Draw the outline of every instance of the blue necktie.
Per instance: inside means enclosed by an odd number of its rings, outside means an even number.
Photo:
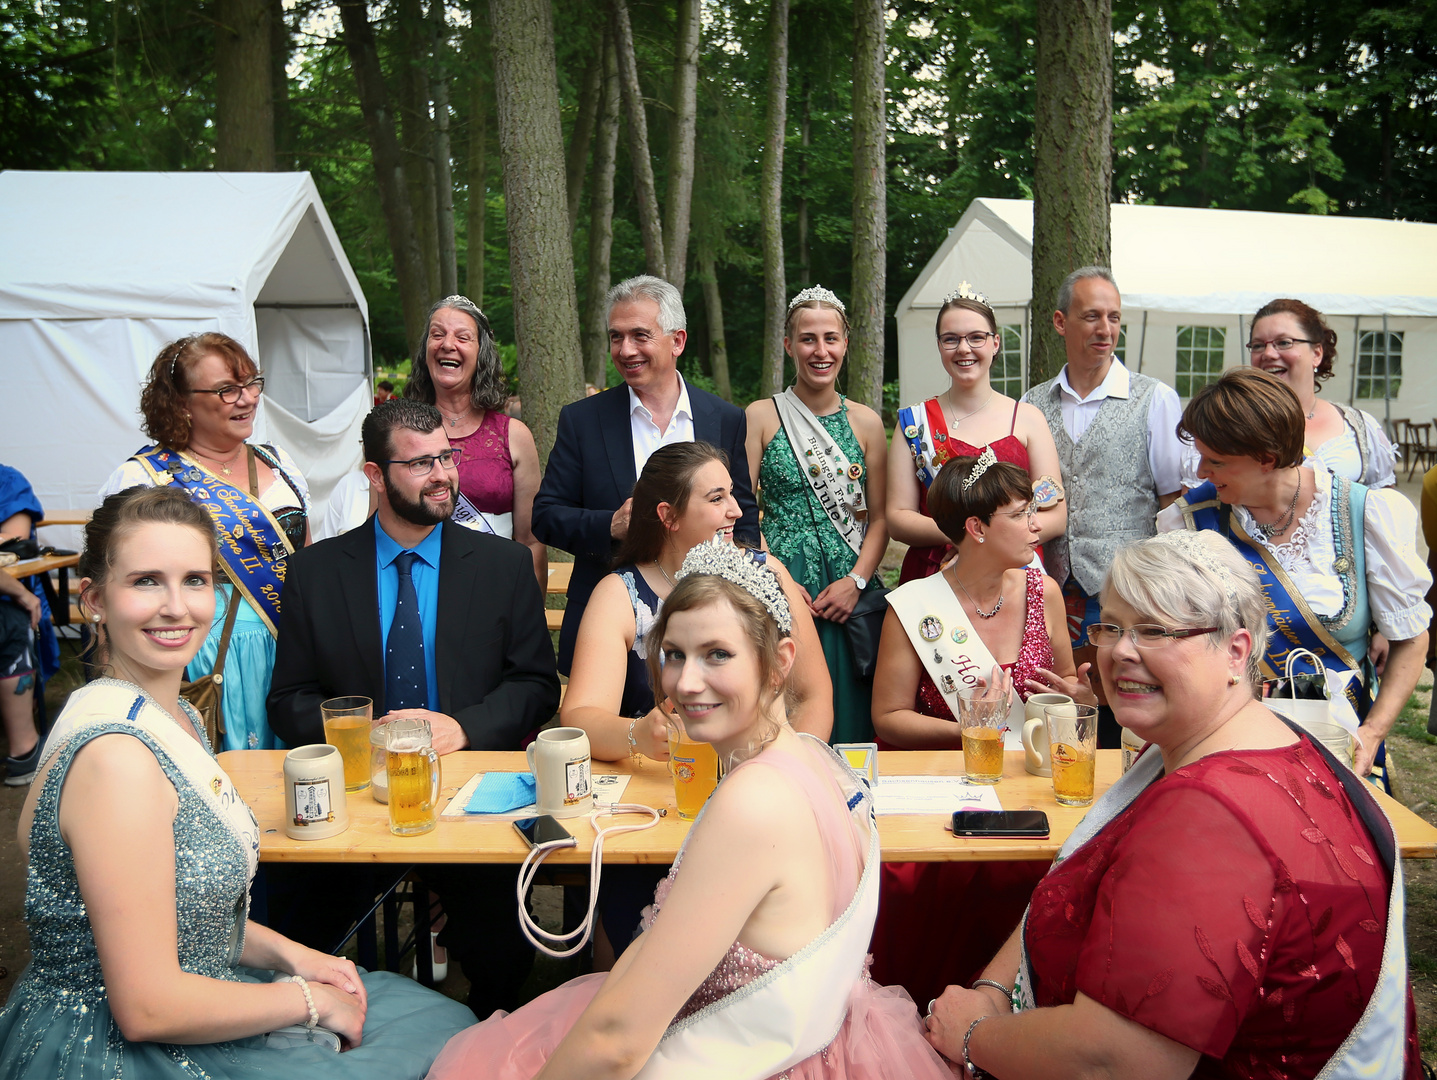
[[[417,556],[413,551],[403,551],[393,561],[398,574],[397,600],[386,644],[385,668],[386,676],[386,705],[388,710],[428,708],[428,690],[422,631],[417,594],[412,575],[412,565]]]

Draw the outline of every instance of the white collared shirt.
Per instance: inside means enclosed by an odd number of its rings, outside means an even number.
[[[1176,436],[1176,428],[1182,416],[1182,404],[1175,391],[1160,381],[1154,388],[1147,418],[1147,436],[1149,463],[1157,493],[1163,495],[1181,490],[1183,445]],[[1109,398],[1128,399],[1130,391],[1130,373],[1120,360],[1114,358],[1104,379],[1086,398],[1080,398],[1069,382],[1067,364],[1057,377],[1064,428],[1072,440],[1077,443],[1096,419],[1103,402]]]
[[[635,463],[635,476],[640,475],[649,457],[661,446],[695,441],[693,415],[687,386],[681,375],[674,372],[679,381],[680,394],[667,428],[661,432],[651,413],[632,388],[628,388],[630,411],[631,436]]]

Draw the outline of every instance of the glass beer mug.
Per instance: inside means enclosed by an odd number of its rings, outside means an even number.
[[[391,833],[402,836],[417,835],[431,831],[437,825],[438,803],[441,786],[441,771],[437,754],[433,748],[430,725],[427,720],[408,719],[392,721],[383,728],[387,753],[388,807]]]

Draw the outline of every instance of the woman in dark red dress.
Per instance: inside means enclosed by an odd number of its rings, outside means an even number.
[[[989,379],[1002,342],[996,318],[985,297],[965,284],[946,298],[937,316],[936,329],[939,358],[951,382],[947,391],[918,404],[900,408],[888,459],[887,515],[891,537],[910,546],[901,570],[900,583],[934,574],[953,551],[928,511],[927,490],[943,464],[957,456],[977,456],[990,445],[999,460],[1014,463],[1028,474],[1039,509],[1040,543],[1061,535],[1066,527],[1066,506],[1063,501],[1059,459],[1048,424],[1038,409],[997,392]]]
[[[1076,1074],[1082,1062],[1102,1063],[1102,1075],[1289,1078],[1421,1077],[1403,931],[1401,868],[1392,828],[1362,781],[1315,742],[1283,722],[1255,697],[1268,619],[1256,576],[1229,544],[1208,532],[1166,534],[1120,550],[1102,594],[1102,621],[1089,629],[1118,722],[1152,743],[1133,768],[1094,805],[1036,891],[1024,924],[986,969],[979,989],[951,986],[929,1010],[929,1040],[948,1057],[971,1066],[969,1075],[1018,1080]]]

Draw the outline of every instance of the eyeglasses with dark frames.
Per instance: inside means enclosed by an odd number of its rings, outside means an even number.
[[[1098,648],[1111,648],[1117,646],[1124,634],[1129,634],[1137,647],[1141,649],[1155,649],[1165,647],[1173,641],[1218,632],[1218,627],[1168,629],[1158,624],[1137,624],[1130,627],[1121,627],[1115,624],[1098,622],[1090,625],[1087,630],[1088,640]]]
[[[216,395],[222,402],[229,404],[237,403],[246,392],[253,389],[257,395],[262,393],[266,381],[263,376],[256,376],[243,385],[228,385],[215,389],[193,389],[189,393],[210,394]]]
[[[1314,339],[1310,339],[1286,337],[1265,341],[1250,341],[1246,347],[1252,355],[1262,355],[1270,344],[1280,353],[1290,352],[1298,343],[1313,344],[1319,343]]]
[[[385,462],[386,465],[401,465],[406,466],[410,474],[417,477],[425,476],[432,471],[433,465],[437,460],[445,470],[455,469],[462,456],[462,448],[451,448],[434,455],[425,455],[409,459],[390,459]]]
[[[971,349],[976,350],[984,346],[990,338],[996,338],[998,334],[991,332],[973,332],[963,335],[945,334],[938,337],[938,343],[941,349],[948,351],[956,351],[965,341]]]

